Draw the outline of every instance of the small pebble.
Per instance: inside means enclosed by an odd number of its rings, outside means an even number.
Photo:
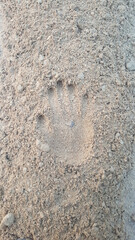
[[[26,96],[23,96],[21,99],[22,103],[25,103],[27,99]]]
[[[102,207],[105,207],[106,206],[104,201],[103,203],[102,201]]]
[[[122,84],[121,80],[119,79],[121,78],[117,78],[115,79],[117,86],[118,84],[118,86]]]
[[[120,133],[118,131],[115,136],[116,140],[117,139],[120,137]]]
[[[85,20],[83,18],[79,18],[77,21],[77,26],[80,33],[85,27]]]
[[[99,56],[100,59],[104,58],[103,57],[103,53],[100,53]]]
[[[39,212],[40,217],[41,219],[45,217],[44,216],[43,212]]]
[[[124,143],[122,139],[120,139],[120,144],[123,145]]]
[[[110,172],[113,173],[114,173],[115,170],[113,166],[110,167]]]
[[[97,234],[99,230],[96,224],[94,222],[92,229],[92,233]]]
[[[80,11],[80,8],[77,6],[73,9],[78,12]]]
[[[27,168],[25,166],[23,169],[23,174],[26,174],[27,170]]]
[[[21,85],[18,85],[17,89],[19,93],[22,93],[24,89],[25,88]]]
[[[10,213],[8,213],[3,219],[0,226],[1,226],[1,228],[5,227],[9,227],[13,225],[14,221],[14,214]]]
[[[126,62],[126,66],[127,70],[131,71],[135,71],[135,58],[133,58],[128,62]]]
[[[78,74],[78,78],[81,80],[84,80],[84,73],[82,72]]]
[[[53,71],[52,74],[53,78],[54,76],[56,80],[57,79],[59,78],[59,74],[55,71]]]
[[[44,56],[43,55],[39,55],[39,60],[42,61],[44,60]]]
[[[102,91],[104,92],[106,90],[106,86],[104,84],[102,87]]]
[[[73,128],[75,124],[75,122],[73,121],[71,121],[70,127]]]
[[[43,167],[44,163],[42,162],[40,162],[39,165],[40,168]]]
[[[14,68],[11,68],[10,71],[11,74],[14,74],[15,70]]]
[[[114,143],[112,143],[111,148],[112,151],[116,151],[116,147]]]
[[[42,151],[45,152],[49,152],[50,150],[49,145],[47,143],[43,143],[39,140],[36,140],[36,144],[37,148],[38,148]]]
[[[50,63],[48,59],[44,60],[44,66],[48,66]]]

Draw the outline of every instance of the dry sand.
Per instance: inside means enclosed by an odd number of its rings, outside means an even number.
[[[134,185],[129,188],[130,183],[134,182],[133,152],[134,134],[135,105],[134,101],[135,95],[135,4],[133,0],[102,0],[98,1],[62,0],[55,1],[51,0],[1,0],[0,17],[0,51],[1,55],[0,88],[0,212],[0,240],[7,240],[119,240],[134,240],[133,236],[135,216],[135,209],[128,206],[128,202],[134,195]]]

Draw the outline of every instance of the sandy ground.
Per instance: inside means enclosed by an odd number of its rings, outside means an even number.
[[[127,178],[125,180],[123,192],[123,203],[125,212],[124,213],[124,219],[127,238],[129,240],[133,240],[135,235],[135,166],[133,162],[133,166],[132,169],[128,174]],[[135,144],[133,147],[133,160],[135,163]]]
[[[2,50],[1,58],[0,85],[0,206],[0,240],[7,240],[96,240],[133,240],[135,213],[133,198],[134,194],[134,156],[133,145],[134,141],[135,97],[135,55],[134,51],[135,45],[135,5],[133,0],[113,1],[102,0],[98,1],[61,0],[55,1],[51,0],[1,1],[0,17],[1,39],[0,45]],[[132,198],[130,207],[127,203]]]

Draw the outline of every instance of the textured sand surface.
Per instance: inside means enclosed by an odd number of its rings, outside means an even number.
[[[135,37],[134,33],[135,23],[135,5],[133,0],[114,1],[100,0],[101,1],[60,0],[56,1],[50,0],[5,1],[1,0],[0,18],[1,40],[0,46],[2,50],[0,78],[0,207],[0,240],[16,240],[20,239],[31,240],[109,240],[128,239],[130,225],[127,217],[130,213],[134,226],[134,212],[129,212],[126,196],[132,195],[133,188],[128,189],[128,171],[132,168],[133,156],[135,105],[134,101],[135,95]],[[130,182],[134,182],[134,174],[131,174]],[[132,233],[129,240],[133,240]]]
[[[126,233],[126,235],[128,240],[133,240],[135,235],[135,167],[134,162],[135,164],[135,146],[134,144],[133,151],[133,167],[131,171],[128,174],[127,179],[126,177],[124,186],[123,195],[123,203],[125,211],[124,216],[125,226],[127,235]]]

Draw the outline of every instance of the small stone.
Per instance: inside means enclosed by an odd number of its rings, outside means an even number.
[[[27,168],[25,166],[23,169],[23,174],[26,174],[27,170]]]
[[[75,126],[75,122],[73,121],[71,121],[70,127],[73,128]]]
[[[18,85],[17,89],[19,93],[22,93],[24,89],[25,88],[21,85]]]
[[[94,235],[98,233],[99,229],[98,230],[97,224],[94,223],[92,228],[92,232]]]
[[[120,139],[120,144],[123,145],[124,143],[122,139]]]
[[[113,173],[114,173],[115,170],[113,166],[110,167],[110,172]]]
[[[114,143],[111,144],[111,149],[112,151],[116,151],[116,147]]]
[[[117,85],[120,86],[122,83],[120,79],[118,78],[115,79]]]
[[[37,0],[37,1],[40,5],[42,2],[42,0]]]
[[[10,71],[11,74],[14,74],[15,73],[15,69],[13,68],[11,68]]]
[[[105,207],[106,206],[104,201],[103,203],[102,201],[102,207]]]
[[[5,227],[9,227],[13,225],[14,221],[14,214],[10,213],[8,213],[3,219],[0,226],[1,226],[1,228]]]
[[[49,152],[50,150],[49,145],[47,143],[43,143],[39,140],[36,140],[36,144],[37,148],[44,152]]]
[[[120,133],[118,131],[115,136],[116,139],[119,139],[120,135]]]
[[[77,27],[79,32],[83,32],[82,31],[85,27],[85,20],[83,18],[79,18],[77,21]]]
[[[84,80],[84,73],[82,72],[78,74],[78,78],[81,80]]]
[[[126,61],[126,66],[127,70],[131,71],[135,71],[135,58],[131,58],[131,60],[127,62]]]
[[[39,55],[39,60],[42,61],[44,60],[44,56],[43,55]]]
[[[104,58],[103,57],[103,53],[100,53],[99,56],[100,59]]]
[[[50,63],[48,59],[45,59],[44,62],[44,66],[48,66]]]
[[[53,71],[52,74],[53,78],[54,76],[56,80],[57,79],[60,77],[58,73],[55,71]]]
[[[102,87],[102,91],[105,92],[106,88],[106,86],[104,84]]]
[[[40,218],[43,219],[44,217],[44,216],[43,212],[39,212]]]
[[[26,96],[23,96],[21,99],[22,103],[25,103],[27,99]]]
[[[80,8],[77,6],[73,9],[78,12],[80,11]]]
[[[40,168],[42,168],[44,164],[43,162],[40,162],[39,165]]]

